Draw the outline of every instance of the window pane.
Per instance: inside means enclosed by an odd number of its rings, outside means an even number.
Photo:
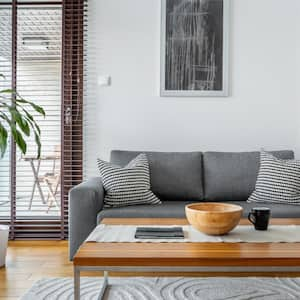
[[[24,157],[17,151],[16,180],[16,209],[18,218],[37,218],[60,217],[60,177],[61,111],[61,40],[62,24],[61,7],[25,6],[19,6],[18,11],[17,88],[19,93],[26,99],[34,102],[45,109],[47,115],[45,119],[33,111],[29,110],[37,120],[42,133],[42,158],[39,162],[36,158],[37,149],[33,137],[29,140],[27,153]]]
[[[4,75],[6,79],[0,78],[0,90],[7,89],[11,89],[11,56],[12,52],[11,35],[12,28],[11,24],[12,12],[10,7],[4,6],[0,6],[0,74]],[[0,159],[0,218],[9,219],[10,217],[10,213],[9,180],[9,167],[9,144],[3,159]]]

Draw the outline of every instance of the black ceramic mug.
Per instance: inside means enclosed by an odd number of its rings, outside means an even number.
[[[252,208],[250,213],[248,214],[248,218],[249,220],[254,226],[256,230],[267,230],[271,213],[271,212],[270,208],[264,207],[254,207],[256,208]]]

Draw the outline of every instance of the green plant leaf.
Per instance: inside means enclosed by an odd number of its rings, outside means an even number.
[[[1,123],[0,124],[0,156],[2,159],[6,151],[7,147],[7,143],[8,135],[7,131]]]
[[[26,116],[26,118],[30,124],[31,124],[33,129],[36,129],[39,135],[41,134],[41,133],[40,129],[38,125],[31,114],[25,109],[23,107],[22,109],[24,112]]]
[[[26,118],[34,133],[35,137],[35,141],[38,148],[37,150],[38,153],[37,158],[40,158],[41,152],[41,147],[40,136],[41,132],[39,127],[33,118],[32,115],[30,115],[26,109],[22,108],[26,116]]]
[[[27,121],[23,118],[22,119],[22,127],[18,124],[20,127],[22,131],[23,131],[26,136],[30,136],[30,127]]]
[[[9,126],[11,126],[11,122],[7,115],[2,111],[0,111],[0,118],[4,120]]]
[[[37,146],[37,153],[39,158],[41,154],[41,145],[40,136],[41,132],[40,128],[31,113],[30,113],[24,108],[27,106],[31,106],[34,111],[41,115],[46,116],[44,109],[40,106],[30,101],[28,101],[19,95],[18,92],[13,89],[5,89],[0,91],[0,120],[3,120],[3,125],[7,124],[10,128],[11,134],[16,144],[23,154],[25,154],[27,150],[27,145],[25,140],[25,136],[30,136],[30,132],[34,132],[35,142]],[[7,147],[8,132],[1,123],[0,134],[0,158],[3,157],[5,151]],[[0,75],[1,79],[6,77],[1,74]]]
[[[44,109],[40,106],[30,102],[30,104],[35,110],[35,111],[39,113],[45,117],[46,115]]]
[[[16,109],[13,107],[9,108],[11,115],[12,118],[11,119],[12,122],[16,122],[19,127],[26,136],[29,136],[30,134],[30,128],[28,123],[25,118],[23,118],[22,114]]]
[[[37,148],[38,152],[37,158],[40,158],[41,154],[41,147],[40,136],[35,130],[34,134],[35,136],[35,141],[37,145],[38,149]]]
[[[5,90],[1,90],[0,93],[10,93],[10,94],[14,93],[14,90],[12,89],[3,89]]]
[[[21,132],[17,130],[15,126],[12,126],[11,129],[12,134],[15,141],[17,145],[23,154],[26,154],[27,146],[25,140],[23,138]]]
[[[17,103],[21,103],[30,105],[34,110],[45,117],[46,115],[46,114],[43,108],[40,106],[30,101],[28,101],[24,99],[18,95],[19,97],[16,101]]]

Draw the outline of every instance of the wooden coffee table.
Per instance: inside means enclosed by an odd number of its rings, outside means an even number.
[[[272,276],[300,276],[300,243],[178,243],[105,243],[85,242],[80,248],[74,258],[74,290],[75,300],[80,299],[80,271],[104,271],[104,283],[100,293],[99,299],[103,298],[108,281],[108,272],[175,272],[180,274],[190,272],[201,272],[201,276],[260,276],[265,275]],[[177,219],[171,218],[167,219],[141,218],[135,219],[132,218],[128,219],[103,219],[102,224],[129,225],[184,225],[188,224],[186,219]],[[291,225],[292,224],[300,225],[300,218],[298,219],[272,219],[271,224]],[[249,224],[248,220],[242,219],[240,224]]]

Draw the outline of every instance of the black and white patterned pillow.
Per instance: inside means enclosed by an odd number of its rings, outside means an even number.
[[[284,160],[276,158],[271,154],[261,150],[260,159],[260,167],[254,191],[249,198],[247,202],[263,202],[276,203],[295,204],[300,205],[300,161],[296,160]]]
[[[145,154],[140,154],[123,168],[104,161],[99,159],[97,160],[98,166],[105,191],[106,192],[104,202],[106,207],[118,207],[142,204],[160,204],[161,202],[153,193],[150,189],[150,178],[149,165],[147,157]]]

